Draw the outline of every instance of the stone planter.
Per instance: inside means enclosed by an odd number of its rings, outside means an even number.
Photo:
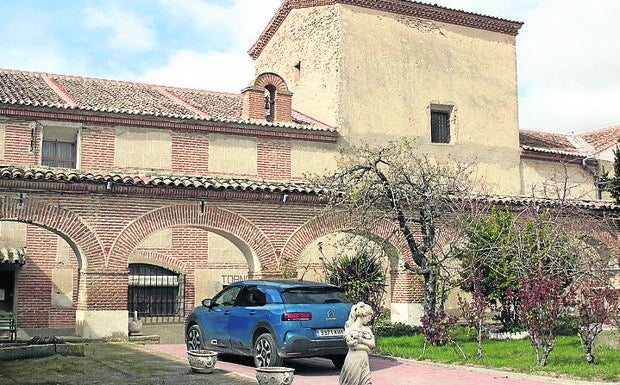
[[[138,311],[134,311],[133,318],[128,321],[128,326],[129,336],[137,336],[142,335],[142,331],[143,321],[138,319],[137,312]]]
[[[285,367],[262,367],[260,368],[256,368],[256,378],[259,385],[287,385],[292,384],[293,380],[294,369]]]
[[[212,373],[214,368],[217,361],[217,352],[212,351],[208,350],[187,350],[188,360],[192,371],[199,373]]]

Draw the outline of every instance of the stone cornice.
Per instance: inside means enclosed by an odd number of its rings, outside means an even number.
[[[280,7],[260,36],[248,52],[253,59],[257,58],[291,11],[297,9],[341,4],[373,9],[386,12],[441,22],[495,32],[516,36],[523,23],[504,19],[451,9],[435,5],[406,0],[287,0]]]

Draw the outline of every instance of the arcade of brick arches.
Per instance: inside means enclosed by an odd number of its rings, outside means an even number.
[[[128,299],[127,290],[131,276],[128,272],[128,264],[145,263],[163,267],[184,277],[183,308],[174,310],[180,318],[202,299],[195,291],[207,281],[213,288],[209,294],[221,287],[223,277],[231,275],[236,278],[283,278],[284,263],[297,274],[301,272],[303,262],[297,260],[309,246],[326,234],[347,230],[347,215],[326,215],[315,195],[301,194],[283,187],[282,192],[209,190],[191,190],[175,187],[145,187],[120,183],[92,182],[71,174],[53,176],[57,181],[41,180],[32,174],[12,181],[14,188],[28,193],[3,193],[1,199],[1,223],[27,227],[26,263],[17,270],[17,293],[30,292],[48,293],[31,298],[17,298],[16,309],[24,329],[75,329],[78,335],[94,338],[123,334],[126,328]],[[391,303],[419,303],[419,293],[410,289],[416,281],[411,274],[398,269],[399,262],[394,260],[390,271]],[[211,243],[207,241],[210,234],[216,234],[237,246],[244,259],[237,264],[209,263],[204,253]],[[163,230],[174,232],[174,243],[168,247],[140,247],[144,240]],[[377,236],[386,236],[388,227],[377,230]],[[399,254],[407,255],[401,244]]]

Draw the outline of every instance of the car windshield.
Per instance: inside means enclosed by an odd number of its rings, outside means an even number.
[[[211,305],[212,307],[219,306],[232,306],[234,303],[237,296],[243,287],[240,286],[229,286],[221,292],[212,300]]]
[[[284,304],[313,304],[336,303],[348,303],[350,302],[344,294],[339,289],[332,287],[294,287],[296,288],[285,289],[281,294]]]

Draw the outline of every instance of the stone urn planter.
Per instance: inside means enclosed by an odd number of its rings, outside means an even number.
[[[287,385],[292,384],[294,375],[294,369],[285,367],[261,367],[256,369],[256,378],[259,385]]]
[[[217,361],[217,352],[214,351],[197,349],[198,350],[187,350],[189,364],[192,370],[197,373],[212,373],[214,368]]]
[[[133,315],[133,319],[128,320],[128,326],[129,336],[137,336],[142,335],[142,331],[143,321],[138,319],[137,311],[134,311]]]

